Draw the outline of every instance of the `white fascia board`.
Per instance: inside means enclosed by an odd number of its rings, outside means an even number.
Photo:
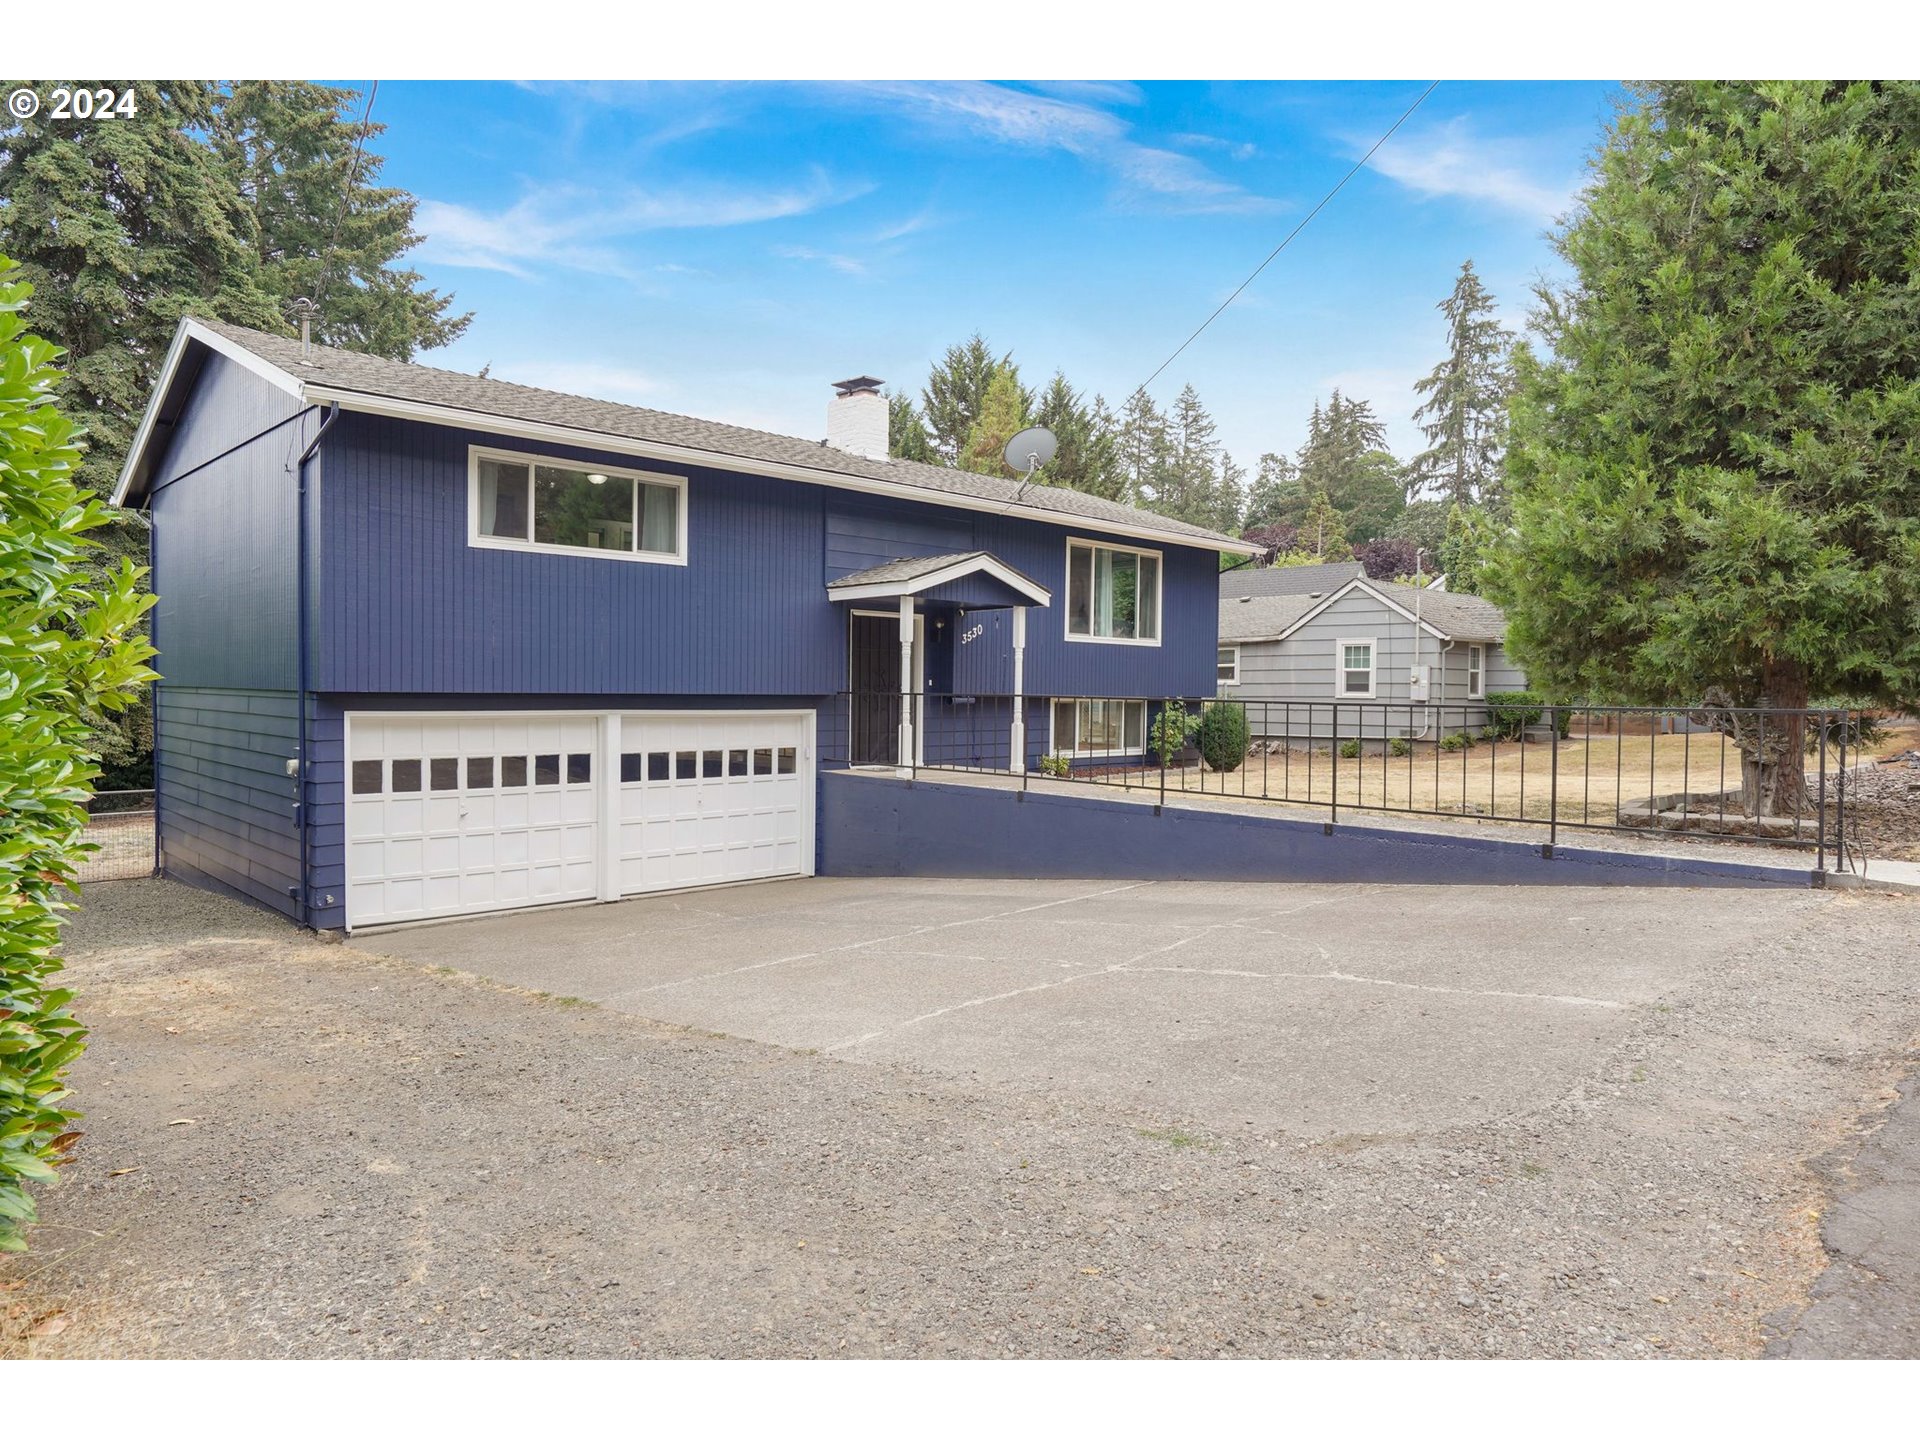
[[[192,319],[183,317],[177,326],[154,388],[109,499],[114,506],[123,506],[152,437],[162,405],[169,394],[189,343],[199,343],[255,374],[296,399],[302,398],[303,386],[298,379]]]
[[[1217,541],[1017,504],[958,495],[933,489],[667,443],[614,435],[608,433],[316,385],[302,386],[303,397],[314,404],[338,403],[343,410],[440,424],[682,464],[697,465],[992,514],[1007,514],[1058,526],[1225,553],[1254,555],[1259,548],[1227,538]]]
[[[1321,612],[1355,590],[1362,589],[1375,600],[1410,621],[1414,621],[1425,631],[1441,640],[1450,640],[1454,638],[1422,617],[1417,617],[1393,600],[1367,584],[1364,577],[1356,577],[1312,607],[1275,639],[1287,639]]]
[[[1051,592],[991,556],[980,554],[907,580],[872,582],[855,586],[829,585],[829,595],[836,601],[899,597],[903,595],[916,595],[954,580],[982,572],[1031,599],[1036,606],[1050,606]]]

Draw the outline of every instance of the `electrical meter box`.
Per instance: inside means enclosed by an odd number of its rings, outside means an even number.
[[[1411,667],[1409,675],[1410,685],[1410,700],[1416,703],[1425,703],[1429,697],[1430,666],[1423,664],[1416,664]]]

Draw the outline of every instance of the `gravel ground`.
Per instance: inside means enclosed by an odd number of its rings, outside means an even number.
[[[1920,1013],[1911,970],[1920,899],[1866,893],[1753,897],[1782,908],[1770,934],[1736,940],[1658,1003],[1644,1005],[1580,1080],[1525,1113],[1419,1133],[1303,1138],[1271,1125],[1210,1134],[1177,1104],[1151,1111],[712,1036],[304,937],[244,907],[162,881],[96,888],[70,933],[71,973],[94,1044],[73,1075],[89,1131],[63,1184],[46,1194],[34,1254],[0,1261],[0,1354],[154,1356],[1751,1356],[1796,1313],[1821,1268],[1822,1158],[1852,1145],[1914,1065]]]

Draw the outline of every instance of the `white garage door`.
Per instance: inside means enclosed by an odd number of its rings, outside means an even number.
[[[597,896],[599,716],[508,717],[410,716],[354,717],[350,725],[347,838],[349,925],[361,926]]]
[[[618,855],[622,894],[647,891],[807,873],[813,789],[806,721],[794,715],[626,716],[622,725]]]
[[[433,715],[355,714],[348,719],[347,924],[355,927],[762,878],[813,873],[811,715],[757,712],[696,714]]]

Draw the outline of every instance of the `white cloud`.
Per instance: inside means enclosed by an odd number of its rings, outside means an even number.
[[[1189,148],[1215,150],[1228,154],[1233,160],[1242,161],[1254,158],[1260,153],[1255,143],[1229,140],[1225,138],[1196,132],[1178,133],[1170,137],[1171,142]]]
[[[645,233],[677,229],[730,227],[798,216],[851,199],[869,187],[839,187],[818,171],[804,183],[784,188],[752,190],[715,186],[681,189],[632,187],[616,192],[570,185],[535,188],[505,210],[491,211],[430,199],[421,201],[415,223],[425,237],[422,256],[443,264],[498,270],[528,278],[541,269],[554,266],[629,277],[633,274],[617,243]]]
[[[1518,142],[1477,136],[1465,118],[1457,118],[1443,126],[1416,133],[1396,135],[1373,156],[1369,167],[1428,198],[1451,197],[1482,201],[1542,221],[1551,221],[1568,208],[1579,182],[1571,179],[1555,181],[1527,172]]]
[[[775,247],[774,253],[783,258],[821,264],[844,274],[859,276],[867,273],[867,266],[859,258],[843,254],[822,251],[806,246],[785,245]]]
[[[1144,144],[1134,138],[1131,122],[1083,100],[982,82],[886,82],[847,87],[839,92],[908,111],[927,123],[952,127],[1003,144],[1065,152],[1102,167],[1116,178],[1116,199],[1123,204],[1193,213],[1257,212],[1279,208],[1281,203],[1219,178],[1190,156]],[[1111,100],[1113,94],[1101,91],[1099,98]]]

